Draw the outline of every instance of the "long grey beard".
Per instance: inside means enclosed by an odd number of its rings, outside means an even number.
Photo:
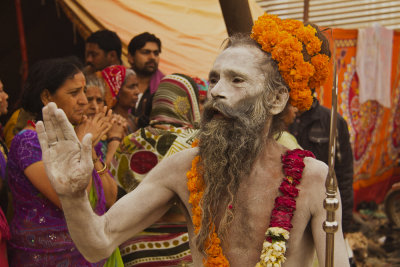
[[[249,175],[254,162],[265,144],[265,136],[264,131],[268,116],[265,108],[260,109],[256,109],[257,101],[262,101],[262,97],[252,99],[248,99],[239,104],[233,109],[218,102],[212,100],[206,104],[200,132],[199,153],[201,157],[201,168],[204,181],[206,186],[204,191],[202,207],[203,211],[202,226],[196,241],[200,251],[208,235],[211,224],[217,227],[220,238],[223,239],[227,229],[234,217],[234,209],[229,209],[229,205],[235,206],[235,196],[238,190],[241,180]],[[221,221],[217,224],[216,219],[218,211],[222,211]],[[223,115],[223,118],[213,118],[216,111]]]

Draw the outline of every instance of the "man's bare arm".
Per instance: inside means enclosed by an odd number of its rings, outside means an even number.
[[[176,195],[169,185],[171,177],[174,177],[174,171],[179,171],[179,167],[171,170],[169,161],[174,162],[174,156],[164,161],[150,173],[146,179],[137,189],[120,200],[103,216],[97,216],[93,211],[89,203],[85,189],[90,179],[93,166],[91,155],[91,135],[86,135],[80,143],[71,125],[68,121],[63,111],[57,108],[52,102],[43,109],[44,124],[40,122],[37,125],[37,131],[42,150],[44,164],[50,181],[60,199],[72,239],[85,258],[93,262],[108,257],[119,244],[155,221],[167,211],[170,205],[170,200]]]
[[[313,159],[307,159],[307,167],[312,168],[311,174],[318,188],[312,195],[312,201],[309,203],[314,203],[311,207],[312,220],[311,223],[314,242],[317,253],[319,264],[321,267],[325,266],[325,257],[326,235],[325,231],[323,229],[323,223],[326,219],[326,211],[323,206],[323,202],[326,196],[325,193],[325,180],[328,168],[324,163]],[[339,190],[337,193],[337,197],[339,201],[339,207],[336,211],[335,218],[339,223],[339,230],[335,233],[334,248],[334,266],[341,267],[349,266],[349,260],[343,236],[341,222],[341,204]]]
[[[65,196],[60,196],[60,198],[70,234],[74,242],[79,250],[86,259],[92,262],[96,262],[109,256],[114,251],[117,246],[153,223],[163,215],[169,208],[171,204],[170,201],[174,196],[173,192],[161,184],[148,182],[146,180],[133,191],[125,196],[114,204],[108,212],[103,216],[97,216],[93,211],[87,199],[86,192],[80,196],[75,197]]]

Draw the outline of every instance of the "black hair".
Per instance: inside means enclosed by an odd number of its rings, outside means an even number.
[[[115,32],[108,30],[99,30],[90,35],[86,40],[86,43],[93,43],[98,45],[100,49],[101,49],[107,53],[108,52],[112,51],[116,51],[119,60],[121,61],[122,46],[121,41],[117,34]]]
[[[67,56],[63,57],[63,59],[69,61],[81,70],[83,70],[85,66],[81,59],[78,57],[74,55],[69,55],[71,56]]]
[[[153,34],[147,33],[149,32],[144,32],[132,38],[128,46],[128,52],[132,55],[134,55],[136,51],[142,48],[146,45],[147,42],[153,42],[157,44],[159,49],[160,54],[161,52],[161,42],[159,38],[158,38]]]
[[[52,95],[64,84],[67,79],[71,79],[81,71],[79,68],[74,62],[67,58],[58,58],[54,59],[49,59],[38,61],[31,67],[23,89],[21,100],[21,105],[24,110],[30,112],[37,119],[42,119],[42,112],[43,104],[41,99],[41,95],[44,90],[48,90],[51,95]]]

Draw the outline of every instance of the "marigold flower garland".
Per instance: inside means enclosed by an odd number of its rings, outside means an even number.
[[[283,195],[276,198],[274,209],[272,210],[270,224],[266,232],[266,238],[263,244],[260,260],[255,267],[280,266],[285,260],[286,247],[285,243],[289,238],[289,232],[292,227],[291,220],[296,207],[296,202],[294,198],[298,196],[299,189],[295,188],[300,182],[304,168],[303,157],[315,157],[311,152],[298,149],[288,151],[289,152],[282,156],[283,169],[285,176],[282,183],[279,188]],[[196,235],[199,231],[201,226],[202,210],[201,205],[204,189],[204,182],[198,170],[200,160],[200,156],[196,156],[193,160],[191,170],[187,172],[187,176],[188,180],[187,185],[190,193],[189,202],[192,206],[192,219]],[[206,241],[204,245],[207,258],[203,260],[204,266],[211,267],[215,267],[219,266],[226,267],[230,266],[228,261],[224,255],[220,244],[221,242],[215,231],[215,227],[213,227],[211,234]],[[194,142],[193,147],[197,146],[198,142]]]
[[[199,231],[201,226],[202,211],[201,204],[204,190],[204,183],[202,178],[199,174],[198,169],[198,164],[200,160],[200,156],[196,156],[192,162],[192,166],[191,170],[187,174],[188,181],[187,183],[190,194],[189,203],[192,204],[192,217],[194,228],[196,235]],[[203,262],[204,266],[211,267],[230,267],[229,262],[223,254],[222,249],[220,245],[220,240],[217,235],[215,231],[215,227],[213,227],[211,235],[207,239],[204,245],[207,257]]]
[[[329,56],[320,53],[322,42],[316,35],[316,30],[310,25],[304,26],[302,22],[295,20],[282,20],[275,15],[265,13],[255,21],[252,31],[251,37],[261,45],[263,50],[271,54],[272,59],[278,62],[279,71],[290,88],[290,103],[301,111],[310,109],[312,102],[311,88],[317,88],[322,85],[329,73]],[[304,61],[303,54],[303,45],[311,58],[310,62]]]

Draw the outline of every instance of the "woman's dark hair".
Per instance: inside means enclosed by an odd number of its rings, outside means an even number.
[[[67,58],[57,58],[55,59],[47,59],[36,62],[30,69],[23,91],[21,99],[21,105],[24,110],[30,112],[37,119],[42,119],[42,109],[44,105],[41,100],[41,93],[47,89],[52,96],[65,82],[68,79],[72,79],[76,73],[82,72],[74,63],[74,62]]]

